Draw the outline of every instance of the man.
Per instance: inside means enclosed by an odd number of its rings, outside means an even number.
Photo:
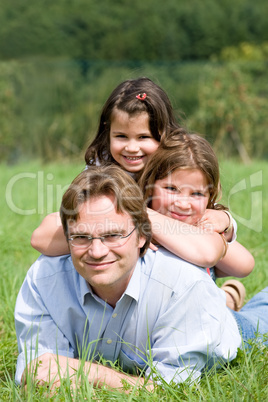
[[[199,377],[203,368],[217,361],[225,362],[234,358],[241,341],[239,330],[233,315],[226,307],[225,293],[216,286],[204,270],[182,260],[163,249],[146,251],[151,239],[151,229],[141,192],[131,177],[116,166],[92,168],[81,173],[64,194],[61,207],[61,219],[70,248],[71,255],[56,257],[41,256],[30,269],[19,293],[15,311],[16,329],[20,354],[17,361],[16,382],[23,383],[26,374],[31,375],[40,383],[51,382],[56,386],[67,375],[74,380],[79,366],[94,386],[123,387],[124,381],[132,385],[143,385],[147,376],[149,388],[160,375],[166,381],[182,382],[188,378],[195,379]],[[118,361],[125,374],[100,363],[102,359],[113,362]]]

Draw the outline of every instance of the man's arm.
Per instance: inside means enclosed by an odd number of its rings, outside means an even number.
[[[97,363],[89,362],[85,362],[81,363],[78,359],[70,358],[63,356],[58,356],[55,354],[46,353],[33,361],[28,366],[27,373],[25,369],[22,379],[22,385],[26,384],[27,375],[30,375],[33,381],[40,385],[50,384],[52,389],[60,386],[60,382],[65,378],[69,378],[74,386],[74,388],[79,380],[79,373],[81,368],[90,383],[99,388],[106,386],[112,389],[115,388],[126,392],[129,387],[140,387],[144,386],[145,382],[144,378],[142,377],[128,375]],[[148,380],[146,387],[148,390],[153,391],[154,387],[152,382]]]
[[[51,316],[46,306],[49,300],[44,301],[40,293],[37,281],[43,288],[45,280],[52,288],[60,280],[56,274],[56,267],[49,268],[48,263],[52,260],[45,257],[40,257],[30,269],[22,286],[18,296],[15,311],[15,321],[19,352],[16,375],[16,384],[24,384],[28,372],[39,385],[45,382],[52,382],[54,387],[59,386],[61,379],[69,376],[76,379],[77,370],[83,365],[83,371],[88,376],[88,380],[96,386],[101,386],[104,384],[112,388],[123,388],[124,382],[132,386],[143,386],[145,380],[140,377],[133,377],[100,364],[88,362],[82,362],[75,358],[76,354],[66,334],[61,331],[57,323]],[[66,315],[68,310],[62,310],[62,306],[54,304],[61,314]],[[39,277],[36,280],[36,275],[40,275],[40,270],[45,271],[47,278]],[[63,295],[55,292],[55,301],[63,299]],[[146,387],[151,390],[153,388],[151,383],[147,382]],[[82,325],[82,333],[86,320],[85,315]],[[75,330],[80,331],[77,325]],[[58,258],[52,261],[59,261]],[[46,265],[42,267],[45,262]]]
[[[177,280],[174,286],[174,292],[167,306],[159,316],[152,331],[151,348],[149,355],[153,356],[153,364],[158,373],[167,382],[173,381],[179,383],[189,380],[194,381],[200,377],[203,369],[210,363],[231,361],[236,355],[237,349],[242,343],[237,325],[231,312],[227,309],[224,294],[209,277],[200,280],[199,268],[195,268],[196,274],[189,265],[190,277],[199,276],[198,281],[185,281],[186,275],[180,275],[180,281]],[[147,376],[151,375],[151,364],[146,372]],[[161,298],[161,293],[157,296]]]
[[[29,363],[39,356],[47,352],[56,353],[57,350],[70,357],[74,357],[74,351],[72,346],[69,341],[60,330],[51,316],[41,296],[35,277],[42,269],[42,265],[46,257],[41,256],[33,265],[28,272],[19,292],[16,303],[15,310],[15,324],[18,346],[19,355],[17,361],[16,378],[16,383],[20,384],[23,371]],[[56,305],[58,297],[62,299],[63,295],[55,292],[54,300],[50,301],[55,305],[55,309],[61,307]],[[55,271],[53,276],[48,276],[47,281],[53,289],[53,284],[51,278],[57,275]],[[46,273],[49,269],[53,270],[55,266],[50,267],[46,263],[45,268]],[[43,278],[38,282],[44,283]]]

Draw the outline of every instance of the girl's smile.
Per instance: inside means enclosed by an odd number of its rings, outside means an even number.
[[[155,152],[159,145],[159,143],[151,134],[149,126],[149,117],[147,113],[143,112],[138,115],[131,116],[126,112],[119,110],[115,110],[111,121],[110,134],[110,150],[111,154],[115,160],[121,167],[127,171],[135,173],[141,171],[145,166],[150,155]]]
[[[164,179],[156,180],[154,187],[152,201],[152,208],[162,214],[184,222],[193,225],[197,224],[204,214],[208,204],[209,196],[208,184],[204,173],[198,169],[177,169],[166,177]]]

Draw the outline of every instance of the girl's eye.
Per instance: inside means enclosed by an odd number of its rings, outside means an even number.
[[[123,134],[118,134],[114,136],[116,137],[114,138],[127,138],[127,136]]]
[[[167,186],[163,188],[168,191],[174,192],[178,190],[177,187],[171,186]]]
[[[150,139],[153,137],[150,135],[142,135],[138,138],[143,139]]]

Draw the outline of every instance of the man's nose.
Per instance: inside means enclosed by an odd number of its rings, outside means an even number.
[[[109,253],[109,248],[105,245],[104,245],[100,239],[93,239],[91,244],[87,251],[90,256],[95,259],[99,259],[105,256]]]

